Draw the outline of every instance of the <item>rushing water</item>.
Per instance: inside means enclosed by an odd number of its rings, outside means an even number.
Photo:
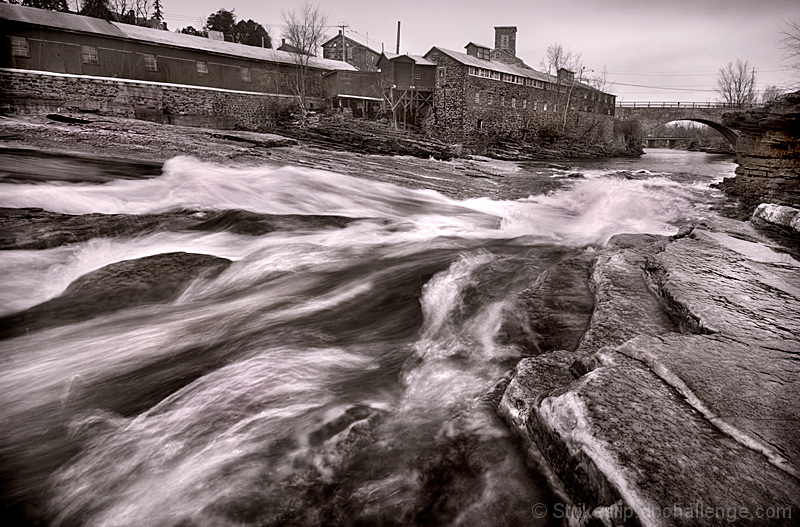
[[[218,277],[197,279],[176,301],[130,308],[0,341],[0,410],[3,493],[12,515],[56,525],[116,526],[361,525],[547,525],[555,519],[534,517],[531,506],[554,499],[542,478],[529,472],[509,433],[494,414],[487,393],[528,350],[514,339],[500,338],[506,321],[519,315],[516,295],[559,261],[597,249],[618,232],[673,234],[680,225],[707,217],[719,196],[708,184],[734,172],[730,157],[652,150],[642,159],[571,162],[569,170],[533,163],[517,168],[505,196],[456,201],[430,191],[412,190],[328,172],[294,168],[232,168],[181,158],[170,160],[158,178],[94,184],[0,183],[0,207],[37,207],[58,213],[157,213],[178,209],[203,210],[235,209],[267,214],[336,215],[359,219],[342,228],[301,229],[251,237],[233,232],[157,231],[134,237],[99,238],[46,250],[13,250],[0,252],[0,316],[21,311],[60,295],[75,278],[115,262],[175,251],[210,254],[234,261]],[[541,196],[525,192],[544,180],[558,180],[557,190]]]

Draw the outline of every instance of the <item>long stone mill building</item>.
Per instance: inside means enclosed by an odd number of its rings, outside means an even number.
[[[495,48],[471,42],[465,46],[466,52],[458,52],[435,46],[423,56],[437,65],[436,84],[434,103],[427,124],[436,135],[455,141],[462,141],[482,135],[535,135],[565,122],[572,128],[585,133],[610,138],[613,133],[613,119],[616,100],[614,95],[601,91],[575,78],[575,73],[564,69],[554,76],[530,68],[516,54],[516,27],[495,27]]]
[[[240,127],[253,129],[269,125],[279,107],[296,101],[294,85],[297,69],[296,54],[115,22],[73,14],[2,3],[0,7],[0,25],[3,35],[0,51],[0,87],[3,107],[26,111],[50,111],[69,109],[156,120],[164,122],[225,128]],[[311,57],[308,62],[310,86],[308,104],[311,109],[324,109],[327,96],[322,75],[332,71],[356,71],[355,67],[343,62]]]

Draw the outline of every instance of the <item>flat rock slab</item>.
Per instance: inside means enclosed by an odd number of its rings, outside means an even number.
[[[625,521],[648,525],[795,525],[800,514],[800,482],[798,478],[800,425],[800,264],[758,242],[758,233],[739,223],[694,229],[668,241],[634,236],[615,240],[595,260],[591,281],[597,302],[590,325],[576,352],[556,351],[520,361],[497,410],[529,447],[536,447],[575,504],[585,508],[575,523],[595,521],[609,526]]]

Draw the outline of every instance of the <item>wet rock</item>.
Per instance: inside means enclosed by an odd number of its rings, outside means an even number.
[[[558,263],[543,273],[533,285],[519,295],[523,310],[528,316],[527,327],[538,337],[535,348],[529,345],[525,349],[538,352],[561,349],[575,350],[587,328],[594,306],[594,298],[588,281],[592,255],[585,255]]]
[[[643,525],[716,525],[730,522],[746,525],[792,525],[800,511],[800,426],[800,411],[795,407],[800,391],[800,266],[796,261],[757,242],[758,233],[743,226],[698,227],[670,239],[636,236],[617,237],[595,261],[592,276],[597,302],[589,328],[576,352],[554,351],[520,361],[497,410],[522,439],[553,470],[573,504],[587,504],[590,516],[608,525],[628,519]]]
[[[319,215],[281,215],[263,214],[240,210],[208,211],[179,210],[156,214],[131,215],[123,214],[93,214],[74,215],[55,213],[34,208],[0,208],[0,249],[47,249],[67,244],[86,241],[93,238],[143,235],[161,231],[178,231],[193,230],[213,232],[227,231],[245,235],[259,236],[278,231],[317,230],[325,228],[343,228],[357,219],[339,216]]]
[[[0,338],[9,338],[40,329],[74,323],[110,313],[122,309],[149,303],[167,302],[175,299],[198,277],[210,278],[217,275],[230,265],[230,260],[209,255],[175,252],[114,263],[80,277],[70,284],[60,296],[19,313],[0,318]]]
[[[643,270],[646,255],[664,243],[663,237],[647,235],[617,235],[610,240],[607,249],[597,256],[592,266],[591,275],[591,282],[596,304],[591,316],[591,323],[583,336],[578,350],[581,355],[591,353],[605,346],[616,346],[638,335],[656,335],[673,331],[677,328],[666,314],[646,282]]]
[[[90,155],[85,155],[29,148],[16,148],[0,147],[0,179],[4,182],[32,182],[61,181],[98,184],[116,180],[148,179],[161,175],[162,163],[132,156],[128,159]]]
[[[791,207],[772,204],[762,203],[756,209],[753,213],[752,218],[753,223],[757,225],[763,225],[776,226],[787,230],[794,234],[800,234],[800,209]]]

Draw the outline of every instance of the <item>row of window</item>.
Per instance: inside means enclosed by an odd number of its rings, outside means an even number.
[[[509,106],[512,108],[517,108],[528,109],[529,104],[527,98],[522,99],[521,106],[518,102],[518,99],[514,96],[508,98],[504,95],[500,95],[498,100],[501,107]],[[487,105],[493,105],[494,101],[493,93],[487,92],[482,98],[482,92],[475,92],[474,101],[476,104],[480,104],[483,97]],[[535,111],[541,110],[546,111],[548,110],[548,106],[547,102],[541,102],[535,99],[532,103],[531,108]],[[557,111],[557,105],[552,105],[552,111]]]
[[[27,37],[15,36],[10,36],[12,56],[23,57],[30,57],[30,50]],[[81,45],[82,63],[90,65],[99,65],[99,57],[97,47],[89,45]],[[143,54],[144,69],[147,71],[158,72],[158,67],[157,58],[155,54]],[[206,77],[209,73],[208,66],[206,61],[196,61],[196,67],[197,75],[201,77]],[[250,68],[240,68],[242,81],[247,83],[252,82]]]
[[[474,76],[499,80],[505,82],[543,89],[546,87],[544,81],[533,79],[511,74],[497,72],[489,69],[469,66],[468,70],[468,74]]]

